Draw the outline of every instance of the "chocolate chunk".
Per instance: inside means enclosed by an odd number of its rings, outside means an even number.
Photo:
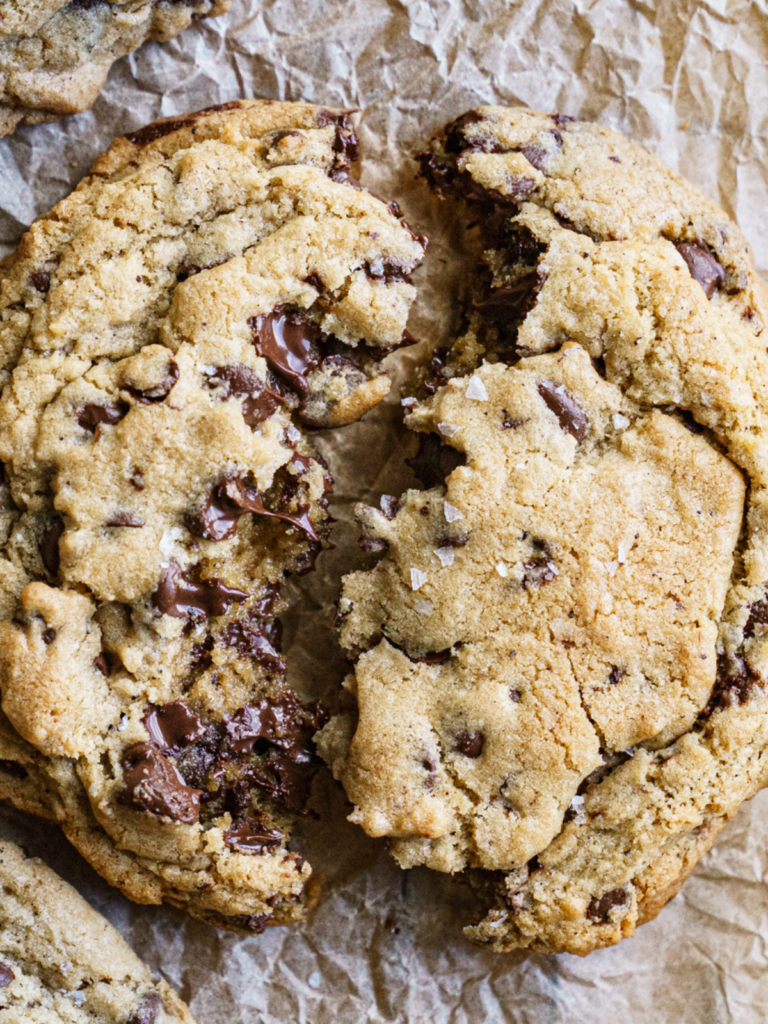
[[[304,138],[306,137],[303,132],[293,129],[277,130],[272,137],[271,142],[271,146],[273,147],[285,138],[290,137],[300,137]]]
[[[117,512],[105,525],[111,527],[143,528],[144,524],[137,516],[129,512]]]
[[[153,602],[160,612],[178,618],[184,618],[203,615],[207,617],[224,615],[232,603],[240,603],[248,598],[247,593],[225,585],[221,579],[214,577],[194,583],[175,561],[171,561],[163,572],[157,590],[153,596]]]
[[[542,282],[538,273],[534,271],[523,276],[513,283],[494,289],[485,300],[473,303],[474,307],[485,320],[498,325],[507,326],[525,317],[532,307],[541,288]]]
[[[319,294],[324,295],[326,292],[326,287],[320,276],[316,273],[312,273],[304,279],[304,283],[308,284],[316,290]]]
[[[625,670],[617,666],[613,666],[609,675],[608,680],[609,685],[617,685],[625,675]]]
[[[716,711],[745,704],[763,687],[762,681],[739,654],[725,653],[718,657],[716,680],[705,708],[700,712],[699,719],[706,720]]]
[[[224,840],[227,846],[242,853],[256,855],[279,845],[285,835],[277,828],[271,829],[265,826],[259,818],[250,817],[233,823],[224,834]]]
[[[353,111],[344,111],[338,114],[328,110],[322,110],[317,113],[316,118],[318,127],[324,127],[332,124],[335,128],[335,138],[333,146],[334,151],[337,155],[337,161],[343,168],[358,161],[360,155],[358,139],[351,125],[349,116]]]
[[[379,257],[372,262],[364,264],[366,275],[373,280],[389,284],[399,282],[411,284],[411,279],[410,275],[416,263],[410,262],[405,262],[392,258]]]
[[[55,516],[42,532],[38,545],[38,549],[45,568],[51,576],[57,576],[60,565],[59,540],[66,530],[61,516]]]
[[[251,934],[258,935],[262,934],[265,930],[269,919],[269,915],[256,915],[248,916],[242,915],[238,920],[238,924],[242,929],[247,931]]]
[[[254,705],[247,705],[224,719],[230,748],[237,754],[246,754],[251,752],[257,740],[264,739],[271,744],[287,750],[303,750],[307,745],[309,737],[315,729],[307,724],[300,701],[292,691],[287,690],[276,699],[265,699]]]
[[[143,717],[143,721],[152,742],[165,752],[174,751],[199,739],[205,734],[206,726],[196,714],[192,712],[182,699],[160,706],[149,706]]]
[[[14,972],[7,964],[0,963],[0,989],[7,987],[16,977]]]
[[[546,541],[535,539],[531,541],[533,552],[533,557],[523,563],[525,571],[522,581],[523,587],[538,587],[554,579],[558,574],[556,565],[552,559],[552,552]]]
[[[382,495],[380,501],[380,509],[385,518],[391,521],[395,518],[401,507],[401,503],[398,499],[391,495]]]
[[[510,688],[509,693],[510,699],[515,703],[520,701],[522,696],[521,691],[515,688]]]
[[[509,429],[515,429],[524,424],[526,420],[522,418],[512,418],[506,409],[502,409],[502,429],[506,430]]]
[[[121,760],[125,790],[124,795],[125,801],[153,814],[164,816],[186,824],[195,824],[199,819],[201,791],[187,786],[175,766],[151,743],[138,743],[127,749]]]
[[[278,624],[255,620],[237,620],[225,628],[220,635],[220,642],[227,647],[234,648],[240,653],[251,657],[269,671],[282,673],[286,666],[273,644],[274,637],[279,633]]]
[[[272,415],[285,401],[283,396],[263,383],[249,366],[239,364],[218,367],[208,379],[210,385],[220,386],[223,390],[223,398],[236,397],[243,398],[242,404],[243,419],[252,429]]]
[[[489,134],[479,136],[469,139],[466,135],[465,130],[469,125],[478,124],[485,121],[485,116],[477,111],[470,110],[446,126],[445,131],[444,149],[448,153],[457,155],[465,151],[491,153],[501,153],[507,151],[505,146],[497,139]]]
[[[603,764],[582,780],[577,790],[578,796],[589,792],[606,778],[618,767],[630,760],[632,754],[625,751],[614,751],[600,750]]]
[[[601,898],[593,897],[588,905],[587,916],[593,923],[608,923],[611,909],[618,906],[624,907],[631,902],[631,896],[624,888],[618,888],[605,893]]]
[[[562,430],[576,438],[578,442],[583,441],[587,434],[589,427],[589,422],[586,414],[563,385],[558,385],[550,381],[544,381],[537,384],[537,389],[547,407],[555,414]]]
[[[150,124],[125,136],[128,141],[138,146],[145,146],[171,133],[194,124],[194,117],[167,120]]]
[[[102,651],[93,661],[94,668],[107,678],[111,673],[111,656],[106,652]]]
[[[768,599],[765,598],[753,603],[750,608],[750,614],[744,629],[744,639],[750,638],[755,635],[762,636],[767,632],[766,627],[768,627]]]
[[[559,127],[567,124],[576,122],[576,118],[572,116],[555,113],[551,115],[553,120]]]
[[[450,446],[442,444],[439,437],[434,434],[420,434],[418,451],[414,457],[404,460],[427,489],[444,484],[446,478],[459,466],[466,464],[466,454]]]
[[[51,274],[46,271],[38,271],[30,274],[30,284],[34,289],[43,294],[48,293],[50,286],[50,280]]]
[[[726,277],[725,270],[713,254],[703,243],[682,242],[675,245],[686,264],[692,277],[700,284],[708,299],[712,298],[714,292],[724,284]]]
[[[242,477],[233,477],[223,483],[213,487],[200,510],[185,517],[187,528],[194,534],[209,540],[219,541],[230,538],[235,535],[239,518],[248,513],[280,519],[296,529],[302,530],[310,540],[319,542],[319,538],[309,517],[310,505],[300,505],[296,514],[274,512],[264,506],[260,493],[256,488],[250,487]]]
[[[256,351],[265,358],[276,373],[302,394],[307,394],[309,390],[308,376],[318,368],[319,360],[312,355],[313,344],[321,337],[321,331],[317,326],[297,312],[286,311],[285,307],[278,307],[270,313],[249,318]]]
[[[28,777],[28,772],[24,766],[14,761],[6,759],[0,759],[0,772],[18,780],[24,779]]]
[[[57,634],[56,630],[49,627],[44,630],[41,635],[41,639],[46,646],[48,646],[53,643],[56,638]]]
[[[180,372],[178,365],[175,361],[171,360],[168,365],[168,369],[162,379],[153,387],[143,390],[128,385],[124,385],[126,391],[135,399],[142,404],[149,404],[161,402],[166,398],[178,380]]]
[[[129,479],[129,483],[138,491],[142,491],[145,486],[144,476],[140,470],[134,468]]]
[[[553,151],[542,146],[532,145],[522,147],[521,151],[530,164],[538,170],[543,171],[544,167],[553,153]],[[562,148],[563,141],[560,132],[555,129],[546,133],[553,137],[557,149]]]
[[[84,429],[93,433],[100,424],[112,425],[120,421],[128,413],[130,406],[125,402],[121,400],[115,403],[110,403],[105,405],[87,404],[77,413],[78,424]]]
[[[454,738],[454,749],[465,756],[474,759],[479,757],[482,753],[484,742],[484,736],[482,732],[461,730],[457,732]]]
[[[149,993],[142,998],[138,1011],[128,1020],[127,1024],[157,1024],[160,1019],[160,1013],[165,1007],[161,996],[157,993]]]

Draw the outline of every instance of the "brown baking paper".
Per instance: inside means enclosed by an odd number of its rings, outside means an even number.
[[[521,104],[593,119],[626,132],[685,174],[738,220],[754,247],[758,268],[768,272],[768,4],[760,2],[669,0],[523,0],[235,0],[229,16],[196,25],[169,45],[150,45],[116,64],[94,109],[56,125],[26,129],[0,143],[0,242],[8,251],[29,222],[68,192],[113,137],[158,118],[250,95],[362,109],[363,180],[375,193],[400,200],[410,222],[433,238],[410,328],[425,344],[389,358],[401,382],[428,345],[451,337],[453,288],[463,269],[451,246],[452,217],[414,179],[413,150],[447,120],[480,103]],[[188,999],[199,1024],[418,1022],[461,1024],[465,1022],[675,1024],[762,1024],[768,1014],[768,794],[744,807],[675,901],[633,939],[587,958],[499,955],[471,947],[460,928],[478,915],[471,892],[456,880],[423,869],[401,872],[379,843],[347,823],[344,796],[324,772],[313,797],[321,819],[302,823],[294,845],[316,866],[311,890],[317,902],[303,927],[271,929],[248,939],[215,930],[166,907],[136,907],[99,879],[53,827],[6,809],[0,812],[0,833],[43,855],[119,928],[136,950]],[[285,639],[292,683],[304,693],[331,701],[346,670],[331,627],[341,573],[364,564],[352,518],[353,502],[398,492],[415,482],[401,460],[412,451],[395,392],[362,423],[317,439],[336,476],[334,550],[321,555],[316,574],[292,585],[296,605],[286,618]]]

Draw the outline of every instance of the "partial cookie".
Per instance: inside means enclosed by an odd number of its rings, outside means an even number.
[[[0,492],[0,796],[61,822],[68,837],[107,879],[139,902],[169,901],[209,921],[249,932],[300,918],[309,865],[286,847],[292,820],[304,812],[318,763],[310,738],[324,720],[321,708],[303,705],[287,685],[279,644],[283,578],[310,571],[328,533],[330,476],[308,440],[305,428],[352,422],[390,389],[380,358],[408,337],[404,327],[415,290],[408,277],[424,249],[397,209],[366,192],[348,173],[358,145],[345,115],[306,105],[250,101],[158,123],[115,143],[74,193],[34,224],[7,265],[0,303],[0,456],[5,467]]]
[[[465,301],[465,330],[450,349],[437,352],[422,381],[422,400],[405,399],[407,425],[423,439],[412,465],[427,487],[358,511],[366,547],[384,552],[374,569],[345,577],[339,611],[342,645],[358,660],[347,687],[354,707],[325,726],[320,748],[356,807],[351,817],[372,835],[387,836],[398,863],[454,872],[470,868],[500,873],[479,877],[494,895],[488,917],[467,934],[494,949],[585,953],[629,935],[672,897],[738,805],[768,782],[763,755],[768,739],[768,596],[768,365],[764,332],[768,303],[743,236],[725,214],[659,161],[609,129],[556,116],[493,107],[472,111],[451,124],[421,159],[425,175],[439,193],[464,199],[480,229],[483,259]]]
[[[195,1024],[186,1006],[163,980],[154,980],[148,968],[135,955],[118,933],[73,889],[37,858],[29,858],[11,842],[0,841],[0,1023],[5,1024],[52,1024],[60,1021],[78,1024]]]
[[[232,0],[0,0],[0,135],[9,134],[18,126],[45,123],[89,109],[98,95],[115,60],[135,50],[146,40],[164,41],[172,38],[189,26],[193,19],[216,16],[229,10]]]

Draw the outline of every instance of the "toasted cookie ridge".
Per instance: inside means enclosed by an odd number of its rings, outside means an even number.
[[[607,128],[554,115],[490,106],[471,111],[449,125],[421,158],[422,172],[438,193],[465,201],[478,225],[483,258],[466,297],[463,330],[450,349],[436,351],[421,380],[420,398],[406,400],[406,424],[420,435],[420,451],[411,463],[427,489],[358,510],[366,547],[383,553],[374,569],[345,577],[339,611],[342,644],[358,660],[346,686],[356,700],[322,731],[321,750],[356,806],[351,817],[373,835],[385,835],[402,866],[425,864],[442,871],[473,869],[491,909],[467,934],[494,949],[585,953],[628,936],[672,897],[740,803],[765,785],[761,756],[768,740],[766,483],[768,362],[762,337],[768,305],[743,235],[722,211],[654,157]]]

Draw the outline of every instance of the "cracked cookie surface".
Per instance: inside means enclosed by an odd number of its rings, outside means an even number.
[[[321,708],[303,705],[287,686],[279,639],[285,574],[309,572],[328,535],[330,476],[308,440],[306,429],[352,422],[390,388],[380,358],[408,335],[404,326],[415,291],[407,276],[423,254],[423,244],[394,208],[364,191],[348,173],[358,147],[346,115],[307,105],[246,101],[154,124],[114,144],[75,193],[33,226],[6,267],[0,309],[0,430],[2,547],[0,551],[0,794],[22,807],[52,817],[105,877],[139,902],[167,900],[217,924],[251,932],[300,918],[309,865],[287,848],[292,818],[304,813],[318,762],[310,738],[324,720]]]
[[[351,817],[373,835],[386,835],[400,865],[426,864],[445,872],[473,868],[489,914],[466,933],[494,949],[585,953],[629,935],[672,897],[738,805],[765,783],[762,756],[768,734],[766,469],[768,465],[768,366],[762,335],[768,304],[741,232],[719,209],[656,159],[607,128],[525,110],[479,108],[451,123],[421,159],[423,174],[441,194],[464,200],[479,226],[482,261],[465,298],[464,329],[450,349],[436,352],[421,381],[421,399],[405,399],[406,422],[422,439],[412,465],[427,487],[358,511],[365,548],[383,553],[374,569],[345,577],[339,609],[342,645],[358,660],[346,685],[354,700],[321,733],[320,749],[356,806]]]
[[[228,10],[232,0],[0,0],[0,135],[9,134],[19,125],[46,123],[90,107],[98,95],[115,60],[135,50],[146,40],[165,41],[179,34],[196,18],[217,16]]]
[[[60,1021],[75,1024],[194,1024],[188,1009],[164,981],[155,979],[122,938],[86,901],[39,859],[26,857],[20,848],[7,841],[0,841],[0,1020],[5,1024],[53,1024]]]

